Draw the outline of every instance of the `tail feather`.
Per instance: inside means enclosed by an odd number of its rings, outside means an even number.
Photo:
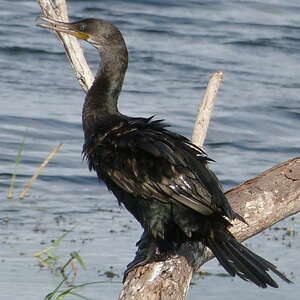
[[[257,272],[254,271],[253,268],[249,268],[249,265],[245,264],[239,255],[235,255],[233,251],[229,249],[228,244],[224,243],[219,243],[210,239],[209,242],[209,246],[212,250],[220,263],[230,275],[234,276],[237,275],[241,278],[246,281],[251,281],[257,285],[261,287],[267,287],[261,283],[262,279],[257,276]]]
[[[208,239],[208,246],[213,252],[216,257],[220,263],[230,275],[235,276],[236,272],[237,272],[236,268],[233,263],[230,259],[230,255],[226,254],[228,253],[222,249],[218,243],[213,239]]]
[[[278,276],[286,282],[291,283],[289,279],[276,268],[277,267],[240,244],[226,229],[223,231],[216,231],[207,238],[207,244],[214,254],[220,263],[230,275],[234,276],[236,275],[246,281],[250,281],[263,288],[270,286],[276,288],[279,286],[266,271],[273,271]]]
[[[245,247],[234,239],[233,241],[239,249],[244,249],[247,251],[248,255],[252,257],[255,261],[255,259],[260,261],[264,266],[266,271],[269,270],[270,270],[283,280],[288,283],[292,283],[285,275],[278,270],[276,266],[263,258],[259,256]]]
[[[258,280],[259,281],[255,283],[261,287],[266,288],[268,284],[269,285],[277,289],[278,285],[273,279],[272,279],[270,275],[266,272],[267,270],[260,260],[254,260],[248,255],[249,253],[245,251],[241,252],[231,244],[230,243],[227,245],[235,256],[238,262],[239,259],[247,268],[248,274],[247,272],[248,277],[253,275],[253,273]]]
[[[224,245],[220,245],[213,239],[209,239],[208,241],[208,245],[220,263],[231,276],[235,276],[236,274],[244,280],[248,280],[246,276],[244,276],[244,272],[241,272],[238,270],[242,268],[237,268],[236,263],[235,261],[231,259],[231,253],[228,253],[227,249],[222,246]],[[252,280],[255,281],[255,278]],[[239,266],[239,261],[238,264]]]

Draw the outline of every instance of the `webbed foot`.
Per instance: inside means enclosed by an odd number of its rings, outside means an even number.
[[[124,273],[123,279],[123,283],[124,283],[130,271],[139,266],[141,266],[145,265],[149,262],[156,252],[157,248],[157,246],[154,240],[149,235],[145,230],[140,239],[136,244],[138,248],[134,260],[127,265],[127,268]]]

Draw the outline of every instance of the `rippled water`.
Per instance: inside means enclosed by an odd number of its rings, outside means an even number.
[[[173,0],[157,1],[72,1],[68,4],[72,20],[84,17],[103,17],[116,24],[124,34],[130,53],[129,68],[120,102],[121,112],[134,116],[147,116],[155,114],[172,124],[173,129],[190,137],[197,107],[208,78],[213,71],[221,69],[225,71],[225,78],[210,126],[205,148],[217,162],[213,167],[224,184],[228,188],[300,153],[299,119],[300,115],[299,91],[300,29],[299,23],[300,5],[298,0],[285,2],[273,0],[265,1],[177,1]],[[105,280],[103,284],[87,287],[80,293],[93,299],[115,299],[120,291],[122,273],[135,252],[135,243],[142,231],[125,210],[119,209],[115,200],[87,169],[81,158],[82,133],[80,116],[84,95],[76,82],[63,52],[54,35],[35,26],[35,19],[40,13],[37,1],[1,0],[0,5],[0,71],[1,93],[0,128],[0,213],[0,299],[41,299],[56,287],[61,278],[40,267],[32,254],[47,247],[67,229],[75,228],[56,250],[64,263],[71,251],[79,250],[88,267],[87,271],[79,270],[78,282]],[[299,299],[299,236],[288,236],[283,228],[288,226],[297,232],[299,227],[298,217],[281,222],[277,227],[281,230],[270,230],[247,242],[254,250],[276,262],[294,281],[294,285],[281,284],[281,289],[262,290],[239,280],[216,275],[224,271],[214,262],[207,264],[205,270],[214,274],[202,280],[195,278],[188,299],[208,298],[213,299],[253,299],[261,295],[265,299]],[[44,171],[23,201],[17,200],[18,194],[39,164],[60,141],[64,143],[60,152]],[[14,171],[16,155],[24,137],[24,150],[17,174],[15,200],[6,200],[11,175]],[[99,60],[93,48],[84,44],[90,64],[96,69]],[[109,279],[102,274],[110,269],[119,276]]]

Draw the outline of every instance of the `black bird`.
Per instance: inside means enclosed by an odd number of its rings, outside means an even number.
[[[222,191],[219,181],[207,165],[210,160],[203,150],[193,144],[187,138],[168,130],[168,126],[161,120],[151,118],[137,118],[124,115],[118,111],[117,102],[122,86],[128,62],[128,51],[122,35],[112,23],[99,19],[86,19],[71,23],[64,23],[41,17],[47,24],[39,24],[39,26],[59,32],[67,33],[92,44],[99,51],[101,63],[93,84],[87,94],[83,108],[82,119],[85,142],[83,148],[83,153],[88,162],[89,170],[95,170],[98,176],[114,194],[120,203],[124,205],[143,227],[144,233],[141,243],[145,243],[146,253],[129,265],[130,270],[138,265],[146,264],[157,247],[162,251],[169,250],[186,241],[200,241],[210,248],[223,267],[233,276],[237,275],[242,278],[264,288],[268,286],[279,287],[267,272],[272,271],[286,282],[291,282],[274,265],[255,254],[238,242],[229,231],[230,221],[236,218],[244,221],[242,217],[232,210],[227,199]]]

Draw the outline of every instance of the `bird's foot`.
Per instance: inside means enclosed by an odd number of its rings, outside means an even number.
[[[134,260],[127,265],[127,268],[124,273],[123,279],[123,283],[124,283],[130,271],[131,271],[136,268],[136,267],[145,265],[149,262],[150,262],[152,257],[156,254],[157,246],[154,240],[150,237],[149,236],[147,232],[144,232],[140,239],[136,244],[138,247]]]

